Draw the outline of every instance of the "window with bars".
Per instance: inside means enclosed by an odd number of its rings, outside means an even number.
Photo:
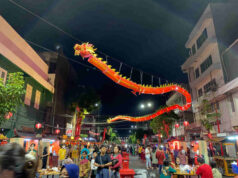
[[[195,55],[196,51],[195,43],[192,47],[192,55]]]
[[[39,109],[40,104],[41,92],[38,90],[36,90],[35,100],[34,107],[34,108]]]
[[[200,75],[199,69],[198,67],[195,71],[195,76],[197,79]]]
[[[212,59],[211,54],[204,62],[203,60],[203,64],[202,62],[200,66],[201,70],[201,73],[205,72],[212,64]]]
[[[205,28],[202,33],[199,37],[196,42],[197,44],[197,49],[199,49],[206,40],[208,37],[206,28]]]
[[[27,84],[26,89],[26,91],[24,103],[29,106],[30,106],[31,102],[32,93],[33,87],[31,85]]]
[[[210,91],[215,87],[216,87],[216,80],[214,79],[212,80],[205,85],[204,86],[204,93],[206,93]]]
[[[201,87],[198,91],[198,96],[201,97],[203,95],[203,91]]]
[[[7,71],[0,67],[0,77],[5,85],[7,78]]]

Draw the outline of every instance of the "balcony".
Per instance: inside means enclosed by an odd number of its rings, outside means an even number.
[[[197,78],[191,82],[190,81],[190,86],[193,88],[203,80],[208,76],[210,77],[210,73],[216,70],[221,70],[222,68],[221,64],[220,63],[216,63],[214,64],[213,64],[204,72]]]
[[[191,55],[185,62],[182,66],[182,70],[184,70],[184,71],[191,67],[192,64],[198,61],[198,58],[201,58],[206,52],[210,52],[214,48],[217,43],[217,41],[215,37],[213,37],[206,39],[206,40],[202,45],[197,51],[195,54],[196,55]]]

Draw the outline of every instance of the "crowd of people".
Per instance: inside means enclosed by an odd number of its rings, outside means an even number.
[[[216,167],[216,162],[211,160],[210,165],[206,164],[205,165],[205,160],[203,155],[198,155],[194,150],[193,146],[192,144],[190,148],[188,147],[186,151],[185,151],[181,145],[180,149],[176,148],[172,150],[166,145],[164,146],[162,145],[158,147],[154,146],[152,148],[149,144],[145,147],[142,146],[144,145],[141,145],[137,146],[136,150],[139,156],[142,160],[145,160],[147,170],[154,169],[158,169],[159,174],[161,178],[170,178],[181,166],[185,166],[188,165],[194,170],[195,170],[196,175],[202,176],[200,177],[203,178],[222,178],[222,174],[221,173]]]
[[[72,156],[73,152],[66,152],[60,155],[65,155],[64,159],[59,159],[59,163],[60,177],[77,178],[120,178],[119,171],[122,165],[121,147],[117,145],[111,146],[101,145],[99,148],[96,144],[89,147],[86,144],[83,149],[79,150],[80,158],[79,162],[74,162]],[[16,178],[32,178],[39,177],[38,170],[46,167],[47,157],[50,156],[45,148],[41,154],[37,156],[37,152],[33,148],[34,145],[31,145],[29,150],[26,153],[22,146],[16,143],[9,143],[5,145],[0,147],[0,177]],[[64,144],[61,149],[64,150]]]

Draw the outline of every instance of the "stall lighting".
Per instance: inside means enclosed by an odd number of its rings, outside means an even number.
[[[231,136],[227,138],[229,139],[227,140],[238,140],[238,136]]]
[[[74,138],[72,135],[71,137],[72,141]]]
[[[23,140],[27,141],[31,141],[31,139],[30,138],[26,138]]]

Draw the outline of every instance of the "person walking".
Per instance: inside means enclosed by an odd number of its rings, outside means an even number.
[[[153,147],[151,154],[152,162],[152,169],[154,169],[158,168],[158,161],[156,157],[156,147]]]
[[[163,163],[165,159],[165,155],[162,147],[159,147],[159,149],[156,153],[156,157],[158,161],[159,174],[161,174],[162,166],[163,168]]]
[[[85,146],[84,144],[84,148],[81,150],[81,154],[79,154],[82,155],[82,153],[86,151],[87,153],[87,157],[86,157],[88,160],[88,156],[90,152],[89,151],[86,144]],[[84,158],[81,156],[81,160],[82,159]]]
[[[112,164],[110,156],[107,153],[106,155],[107,149],[108,148],[104,145],[102,145],[100,151],[101,151],[96,158],[95,161],[94,165],[98,167],[97,171],[96,178],[109,178],[109,166],[113,165]]]
[[[109,177],[114,178],[120,178],[119,170],[120,170],[122,164],[122,160],[121,149],[119,146],[115,146],[114,149],[113,155],[111,155],[112,164],[113,164],[113,162],[115,159],[117,163],[111,167],[111,175],[110,173],[111,176]]]
[[[199,164],[199,166],[196,171],[196,174],[200,176],[202,177],[200,178],[213,178],[212,169],[208,164],[205,164],[205,162],[203,158],[199,157],[197,160]]]
[[[145,150],[146,166],[147,169],[151,169],[152,165],[151,164],[151,153],[150,146],[148,145]]]
[[[194,147],[192,144],[190,151],[190,164],[192,165],[196,164],[194,163],[195,161],[195,154]]]

